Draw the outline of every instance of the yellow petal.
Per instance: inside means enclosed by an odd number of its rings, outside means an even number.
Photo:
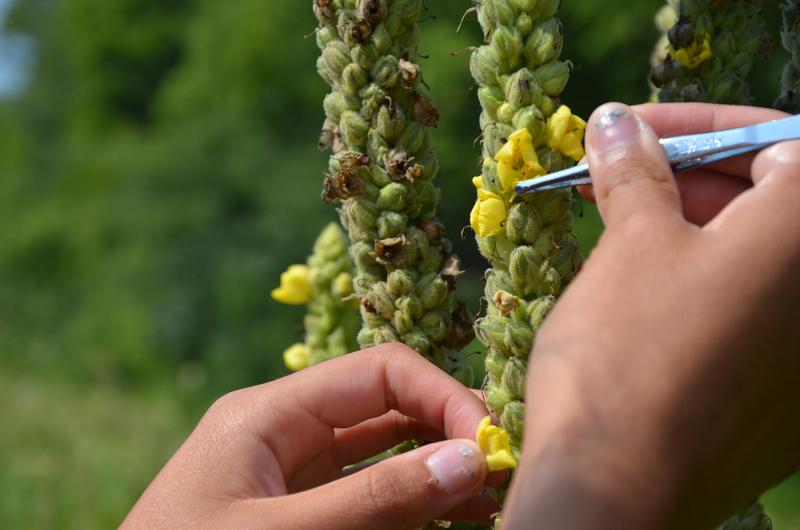
[[[484,186],[484,181],[482,176],[477,176],[472,179],[472,182],[476,189],[481,190]]]
[[[285,350],[283,354],[283,359],[286,366],[289,370],[296,372],[304,369],[310,366],[310,349],[304,344],[298,343]]]
[[[286,272],[281,274],[281,283],[279,288],[273,290],[271,294],[273,299],[284,304],[295,305],[302,305],[308,303],[311,295],[310,274],[309,268],[305,265],[291,265]]]
[[[479,234],[480,227],[479,226],[480,202],[480,200],[477,200],[470,214],[470,223],[471,227],[476,234]]]
[[[513,165],[515,158],[514,147],[512,142],[508,141],[498,152],[495,156],[495,161],[502,163],[504,162]]]
[[[504,161],[498,163],[497,170],[502,190],[506,192],[511,191],[518,180],[520,180],[521,175],[520,171],[515,169],[510,163]]]
[[[479,237],[488,237],[496,235],[504,231],[503,225],[507,217],[507,211],[505,203],[501,198],[496,195],[487,192],[476,204],[471,215],[471,225]]]
[[[585,154],[582,142],[576,134],[571,133],[566,135],[560,146],[560,151],[565,155],[579,162],[583,158]]]
[[[711,47],[711,40],[710,35],[707,30],[703,30],[688,47],[676,50],[670,44],[669,53],[671,57],[690,69],[695,69],[705,62],[713,57],[713,53]]]
[[[549,119],[547,125],[548,136],[547,141],[547,145],[551,148],[557,150],[569,128],[570,123],[570,119],[572,115],[570,108],[563,104]]]
[[[515,469],[517,466],[517,462],[512,453],[509,438],[508,432],[501,428],[491,423],[491,418],[487,416],[480,422],[476,437],[478,445],[486,457],[488,469],[492,472],[508,469]]]

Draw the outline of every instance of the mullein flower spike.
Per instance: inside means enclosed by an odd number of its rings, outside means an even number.
[[[781,6],[783,23],[781,34],[781,39],[783,46],[790,54],[790,59],[784,69],[781,79],[782,93],[775,103],[775,108],[794,114],[800,113],[800,0],[784,0]]]
[[[479,86],[478,95],[482,109],[480,122],[483,133],[483,173],[472,180],[479,197],[469,218],[481,251],[492,266],[486,276],[485,296],[487,303],[486,315],[475,324],[478,337],[487,347],[485,395],[487,406],[500,421],[501,427],[492,428],[486,419],[478,439],[507,440],[507,452],[489,449],[490,465],[513,468],[519,454],[524,426],[524,397],[527,360],[537,332],[562,290],[575,275],[581,263],[576,238],[571,234],[572,196],[570,191],[555,191],[520,197],[514,194],[514,185],[522,180],[569,167],[582,157],[585,122],[560,103],[559,96],[570,76],[571,63],[559,60],[563,46],[562,26],[556,15],[560,2],[556,0],[529,2],[514,0],[483,0],[477,3],[478,15],[487,43],[474,51],[471,60],[471,71]]]
[[[770,43],[761,14],[762,0],[671,0],[657,15],[656,24],[664,34],[653,57],[653,68],[650,79],[656,90],[656,99],[661,102],[696,101],[735,104],[750,103],[753,99],[746,80],[757,56],[768,51]]]
[[[273,299],[282,303],[307,306],[307,313],[304,320],[305,340],[288,348],[283,355],[284,362],[290,370],[297,371],[355,350],[357,345],[355,340],[358,322],[358,304],[352,300],[353,290],[352,264],[347,251],[348,242],[345,235],[337,224],[329,224],[315,241],[313,252],[306,265],[292,265],[281,276],[281,286],[271,292]]]
[[[466,311],[454,303],[455,280],[462,272],[436,212],[441,192],[432,184],[438,168],[428,129],[436,125],[439,113],[429,98],[420,91],[421,71],[418,62],[418,22],[423,10],[423,0],[314,0],[314,10],[320,24],[316,33],[321,55],[317,65],[320,74],[333,90],[324,101],[326,119],[319,144],[333,151],[324,185],[323,199],[338,205],[341,219],[351,239],[350,253],[355,264],[354,289],[360,304],[363,326],[357,338],[362,348],[392,341],[401,341],[452,373],[467,374],[465,361],[447,350],[460,350],[471,341],[472,321]]]

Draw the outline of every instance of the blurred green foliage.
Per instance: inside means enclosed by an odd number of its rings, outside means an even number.
[[[9,528],[101,528],[115,525],[215,396],[237,387],[258,383],[281,375],[280,351],[299,337],[301,310],[277,306],[266,297],[286,265],[303,260],[318,230],[336,214],[319,200],[321,177],[328,156],[315,150],[325,87],[315,74],[314,22],[309,3],[254,0],[17,0],[3,31],[27,34],[35,41],[36,61],[30,83],[22,93],[0,103],[0,376],[2,437],[0,454],[0,517]],[[435,0],[423,25],[424,77],[443,115],[434,137],[441,160],[442,214],[468,270],[461,295],[477,311],[483,264],[470,237],[458,238],[474,198],[469,178],[478,170],[478,108],[468,68],[468,50],[482,39],[473,15],[467,15],[462,32],[455,31],[469,3],[464,0]],[[649,51],[656,37],[651,20],[661,0],[583,0],[565,3],[566,52],[577,67],[563,100],[584,116],[605,100],[645,101]],[[800,498],[797,485],[772,496],[779,529],[800,528],[795,506]],[[778,93],[779,53],[757,71],[759,102],[767,105]],[[588,252],[601,229],[595,210],[586,205],[576,228]],[[770,6],[766,12],[777,29],[777,10]]]

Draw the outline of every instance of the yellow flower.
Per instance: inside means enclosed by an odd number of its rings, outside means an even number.
[[[285,350],[283,354],[283,359],[285,364],[288,369],[294,372],[300,371],[310,366],[310,349],[304,344],[298,343]]]
[[[311,297],[310,272],[308,266],[304,265],[291,265],[287,271],[281,274],[281,284],[279,288],[273,290],[271,294],[273,299],[279,302],[291,305],[302,305],[307,303]]]
[[[496,154],[495,159],[498,163],[498,173],[502,190],[506,192],[512,191],[517,182],[535,177],[544,174],[535,149],[531,135],[528,129],[521,129],[510,135],[507,142],[501,150]]]
[[[507,431],[499,427],[492,424],[491,417],[488,416],[480,422],[477,434],[477,442],[481,450],[486,457],[487,465],[490,472],[517,468],[517,461],[511,451],[509,436]]]
[[[340,298],[345,298],[349,296],[354,292],[352,275],[347,272],[343,272],[336,276],[333,282],[332,288],[334,295]]]
[[[671,44],[669,47],[669,53],[671,57],[690,69],[695,69],[714,56],[711,47],[711,38],[707,30],[702,30],[696,37],[690,46],[676,50]]]
[[[479,237],[487,237],[499,234],[504,230],[503,225],[507,217],[507,209],[504,200],[499,196],[481,188],[478,191],[478,199],[470,215],[470,225]]]
[[[562,105],[549,119],[547,125],[547,145],[552,149],[560,151],[563,154],[577,161],[581,160],[585,154],[584,149],[582,144],[585,132],[586,122],[577,116],[573,115],[569,107]]]

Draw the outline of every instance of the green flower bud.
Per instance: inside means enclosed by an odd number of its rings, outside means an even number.
[[[534,336],[534,332],[527,324],[520,321],[510,320],[505,328],[504,341],[509,351],[513,356],[527,358],[531,351],[533,344]]]
[[[529,14],[522,12],[516,19],[515,23],[515,27],[521,35],[528,35],[531,31],[534,24],[534,20]]]
[[[545,297],[540,297],[528,305],[527,312],[527,319],[532,329],[539,330],[542,326],[544,321],[554,307],[556,300],[554,296],[549,296]]]
[[[534,290],[532,284],[537,283],[542,272],[544,257],[531,246],[519,246],[511,252],[509,267],[510,276],[516,291],[521,293],[525,296],[532,294]]]
[[[506,100],[509,104],[518,109],[528,106],[541,97],[542,89],[539,82],[539,78],[527,69],[523,68],[510,76],[506,82],[505,87]]]
[[[367,311],[378,315],[385,320],[390,320],[394,315],[395,310],[394,297],[386,284],[382,282],[378,282],[373,285],[362,303]]]
[[[316,39],[317,45],[320,50],[324,50],[328,44],[337,39],[338,39],[338,34],[335,29],[331,26],[324,26],[316,29]]]
[[[404,343],[415,351],[421,354],[427,353],[431,348],[431,341],[421,329],[417,328],[403,335],[402,340]]]
[[[379,209],[397,212],[403,211],[406,207],[408,200],[408,190],[403,184],[392,182],[379,191],[380,193],[377,204]]]
[[[563,49],[563,31],[561,22],[554,18],[548,18],[536,24],[527,39],[523,53],[526,61],[529,68],[534,68],[556,59],[560,56]]]
[[[377,85],[386,89],[390,89],[396,86],[400,79],[400,72],[397,58],[393,56],[385,56],[380,58],[373,68],[372,71],[372,77]]]
[[[556,97],[561,93],[568,82],[571,71],[570,63],[555,60],[541,66],[534,71],[545,94],[552,97]]]
[[[422,315],[424,310],[420,299],[415,296],[401,296],[395,304],[398,310],[402,311],[410,315],[413,319],[418,320]]]
[[[400,296],[409,294],[414,290],[415,279],[413,274],[409,271],[405,269],[397,269],[388,274],[387,283],[389,288],[395,295]]]
[[[522,439],[524,434],[525,405],[519,401],[511,401],[504,409],[501,418],[500,418],[502,426],[508,431],[511,437],[519,443]]]
[[[374,344],[377,345],[394,342],[397,342],[399,339],[397,333],[389,326],[384,326],[376,329],[374,337]]]
[[[351,111],[346,111],[342,113],[340,125],[341,132],[347,144],[356,147],[365,147],[367,143],[367,136],[369,129],[369,124],[358,113]]]
[[[351,63],[346,67],[342,73],[342,88],[347,94],[356,95],[359,91],[369,80],[369,75],[362,67],[355,63]]]
[[[424,219],[430,218],[434,216],[440,199],[440,191],[428,181],[424,181],[419,183],[416,189],[417,196],[417,200],[420,206],[420,217]]]
[[[348,46],[342,40],[332,40],[325,48],[322,53],[322,61],[329,71],[337,78],[341,76],[344,70],[351,62]]]
[[[408,224],[408,220],[407,216],[401,213],[388,211],[382,211],[377,220],[378,239],[384,239],[401,236],[406,231]]]
[[[494,119],[497,119],[497,111],[504,102],[504,94],[497,86],[483,86],[478,91],[478,95],[482,109]]]
[[[376,25],[372,34],[372,43],[375,47],[379,55],[386,55],[391,53],[393,46],[393,38],[388,27],[384,24]]]
[[[533,205],[522,202],[516,204],[509,210],[506,225],[506,231],[509,239],[519,244],[533,244],[537,239],[542,228],[542,224],[537,211]]]
[[[407,126],[397,143],[400,145],[404,146],[410,155],[415,155],[425,147],[427,141],[429,141],[427,129],[422,124],[415,122],[411,122]]]
[[[501,64],[509,68],[514,68],[518,66],[520,62],[523,45],[522,37],[516,29],[512,29],[501,25],[492,35],[491,45],[497,54]]]
[[[536,194],[534,198],[534,203],[540,214],[541,219],[546,223],[552,223],[558,220],[566,218],[571,214],[572,202],[572,198],[569,191],[556,191]]]
[[[435,311],[431,311],[423,315],[419,322],[420,326],[429,338],[437,342],[443,340],[449,331],[450,325],[450,320],[448,316]],[[445,294],[448,296],[449,292]],[[423,298],[423,304],[425,301]]]
[[[447,283],[436,273],[428,273],[420,279],[417,285],[417,293],[425,310],[430,310],[436,308],[444,302],[450,293],[450,289]]]
[[[485,128],[483,138],[484,146],[487,155],[486,158],[493,159],[497,153],[505,144],[508,138],[514,131],[512,127],[508,125],[499,123],[495,123]],[[492,166],[496,168],[496,163]]]
[[[514,399],[522,399],[525,394],[525,380],[527,369],[526,363],[518,357],[511,357],[507,362],[504,368],[501,384],[506,392]]]
[[[414,321],[410,314],[397,310],[394,314],[392,321],[392,323],[396,330],[402,335],[406,334],[412,331],[414,327]]]
[[[497,112],[497,121],[505,123],[511,124],[516,111],[515,107],[509,103],[503,103],[499,108]]]
[[[507,319],[482,318],[476,321],[476,335],[481,342],[489,346],[491,350],[511,353],[506,346],[505,341],[505,327],[507,323]]]
[[[375,46],[370,44],[363,45],[354,46],[350,52],[350,57],[352,61],[362,67],[366,71],[371,71],[380,56]]]
[[[487,374],[494,385],[499,385],[501,381],[508,359],[496,351],[489,351],[487,355],[485,363]]]
[[[359,199],[351,199],[345,203],[343,210],[345,216],[348,220],[348,229],[352,223],[356,225],[363,230],[374,230],[377,222],[377,213],[374,205],[367,201]]]
[[[473,76],[481,85],[498,85],[498,75],[500,68],[500,59],[494,49],[489,46],[483,46],[471,55],[470,68]]]
[[[497,416],[501,416],[505,408],[513,399],[500,387],[493,387],[486,392],[485,403],[489,410]]]
[[[546,133],[546,121],[540,110],[537,107],[531,106],[520,110],[513,117],[512,123],[514,130],[527,129],[531,134],[532,138],[543,138]],[[557,151],[549,150],[552,153]]]
[[[385,142],[393,142],[401,135],[405,127],[406,122],[404,113],[399,106],[391,105],[383,105],[379,111],[376,122],[376,130]],[[388,151],[388,145],[386,147]]]
[[[389,144],[377,129],[371,129],[368,134],[368,153],[370,157],[375,160],[381,160],[386,156],[390,149]]]

